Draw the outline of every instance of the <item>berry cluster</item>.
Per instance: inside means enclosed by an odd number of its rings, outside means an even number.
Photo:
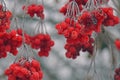
[[[17,35],[16,31],[12,30],[12,31],[8,33],[6,32],[0,32],[0,58],[6,57],[7,56],[7,52],[9,52],[14,55],[16,55],[18,51],[17,48],[21,46],[22,42],[22,37],[21,36],[17,36]]]
[[[43,24],[44,17],[44,13],[42,12],[44,12],[44,8],[43,5],[40,5],[32,4],[26,7],[23,8],[27,10],[27,14],[28,14],[32,17],[34,17],[35,13],[36,14],[38,18],[39,16],[42,20],[42,22],[38,24],[42,25],[41,26],[37,26],[37,32],[38,30],[37,34],[36,34],[33,36],[32,36],[25,34],[25,37],[26,43],[30,45],[33,49],[37,49],[38,50],[38,54],[40,57],[44,56],[48,57],[49,55],[49,51],[50,51],[52,46],[54,45],[54,41],[52,41],[50,35],[48,34],[44,34],[44,31],[43,31],[45,27],[44,25],[43,27],[44,22]],[[18,33],[21,33],[21,30],[18,30]],[[39,32],[40,27],[42,27],[40,31],[41,31],[43,32]]]
[[[56,29],[57,29],[59,34],[64,35],[67,40],[65,41],[67,42],[65,46],[66,51],[67,49],[66,56],[66,57],[75,59],[78,55],[79,57],[79,54],[80,50],[85,51],[87,51],[91,53],[92,55],[93,49],[93,45],[91,44],[95,41],[91,38],[90,38],[88,34],[84,34],[84,29],[83,31],[84,27],[84,26],[81,25],[77,22],[72,21],[72,25],[71,23],[71,19],[67,18],[66,17],[65,21],[62,22],[56,25]]]
[[[24,33],[25,43],[29,45],[34,49],[37,49],[38,50],[38,54],[40,57],[44,56],[48,57],[49,56],[49,52],[51,49],[51,48],[54,44],[54,42],[51,38],[49,34],[46,34],[40,33],[33,36],[31,36],[26,33]],[[22,29],[17,29],[17,33],[22,36]]]
[[[20,61],[12,64],[12,66],[11,64],[9,68],[5,70],[5,75],[9,76],[8,77],[8,80],[42,80],[43,76],[43,74],[40,67],[41,67],[39,62],[38,61],[33,59],[30,61],[24,59],[20,59],[22,60],[18,60]]]
[[[54,45],[54,41],[52,41],[50,35],[48,34],[40,34],[42,33],[38,34],[32,37],[31,40],[31,47],[35,49],[39,49],[38,54],[40,57],[43,56],[44,56],[48,57],[49,55],[49,51],[50,51],[52,46]]]
[[[65,46],[66,51],[67,49],[66,56],[68,58],[72,58],[73,59],[78,58],[76,57],[80,55],[79,52],[82,51],[84,52],[87,51],[91,54],[93,53],[93,45],[92,44],[94,40],[93,40],[91,37],[89,41],[85,39],[85,36],[83,39],[85,40],[82,42],[86,42],[84,43],[80,42],[81,39],[79,38],[75,40],[73,40],[67,41],[66,45]],[[88,36],[86,36],[87,39]],[[90,38],[88,38],[88,39],[89,39]]]
[[[40,57],[44,56],[48,57],[49,56],[49,52],[51,49],[51,48],[54,44],[54,42],[51,38],[49,34],[47,34],[39,33],[33,36],[31,36],[26,33],[24,33],[25,43],[31,46],[33,49],[37,49],[38,50],[38,54]],[[22,33],[22,29],[17,29],[17,33],[22,36],[23,34]]]
[[[79,17],[78,22],[82,25],[84,25],[84,30],[85,34],[90,34],[91,35],[93,31],[98,32],[100,32],[101,26],[105,16],[103,16],[105,15],[101,13],[97,10],[95,10],[91,12],[87,11],[84,11],[82,15],[80,16]]]
[[[116,39],[115,41],[115,45],[118,50],[120,50],[120,39]]]
[[[9,29],[10,27],[10,19],[12,15],[12,13],[8,10],[4,11],[6,10],[3,10],[3,5],[0,4],[0,32],[3,32]]]
[[[114,80],[120,80],[120,68],[118,68],[116,69],[115,70]]]
[[[106,8],[108,7],[104,8],[106,7],[102,8],[101,9],[105,15],[105,16],[104,20],[102,24],[105,26],[114,26],[120,22],[120,21],[119,17],[115,16],[113,10],[113,8],[111,7]]]
[[[44,9],[45,8],[41,5],[32,4],[28,6],[27,9],[27,14],[29,14],[32,18],[36,13],[37,17],[41,17],[39,18],[44,19],[44,13],[43,15]]]
[[[113,14],[113,8],[99,8],[99,9],[91,11],[92,12],[86,11],[85,10],[81,16],[80,15],[78,21],[80,24],[85,26],[85,28],[83,28],[87,31],[85,32],[88,33],[92,31],[93,33],[93,31],[98,32],[102,31],[101,30],[102,25],[107,26],[113,26],[119,23],[120,22],[118,17]]]
[[[14,30],[12,30],[8,32],[7,30],[10,29],[10,19],[12,15],[12,13],[4,7],[2,6],[4,5],[0,4],[0,58],[5,58],[6,57],[8,52],[14,55],[17,55],[18,51],[17,48],[21,46],[22,42],[22,37],[18,35],[16,31]]]
[[[67,40],[66,41],[65,49],[67,50],[66,55],[68,58],[72,58],[74,59],[78,56],[80,51],[87,51],[91,53],[92,55],[93,51],[94,39],[92,38],[91,37],[93,33],[94,32],[98,33],[99,31],[100,33],[103,26],[109,27],[107,26],[114,26],[120,22],[119,17],[115,16],[113,12],[113,8],[111,7],[107,7],[97,6],[99,5],[97,4],[102,5],[104,3],[103,0],[100,0],[100,3],[96,3],[98,2],[95,0],[69,0],[69,1],[65,6],[60,9],[60,12],[64,14],[67,18],[62,22],[56,25],[56,29],[58,30],[58,34],[63,35],[64,35]],[[85,8],[82,8],[82,5],[85,5]],[[92,1],[94,2],[92,6],[92,3],[91,5]],[[81,15],[80,13],[79,11],[81,11]],[[108,1],[110,0],[106,0]]]

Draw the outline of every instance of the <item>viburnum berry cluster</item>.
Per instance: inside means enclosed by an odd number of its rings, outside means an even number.
[[[35,17],[34,16],[36,13],[37,17],[41,17],[39,18],[44,19],[44,15],[43,11],[44,13],[44,9],[43,5],[32,4],[28,6],[23,9],[27,8],[26,9],[27,14],[31,16],[31,17]]]
[[[80,51],[86,51],[90,52],[91,55],[93,52],[94,43],[94,39],[92,37],[93,32],[100,33],[102,29],[102,27],[107,26],[105,27],[114,26],[117,24],[119,24],[120,20],[119,17],[115,16],[113,12],[113,8],[111,7],[104,7],[99,5],[105,4],[103,0],[73,0],[69,0],[69,1],[65,6],[60,9],[60,12],[64,14],[67,18],[62,22],[56,25],[56,28],[58,32],[58,34],[63,35],[65,36],[67,44],[65,46],[66,51],[67,49],[66,56],[66,57],[75,59],[79,54]],[[79,6],[84,6],[83,8]],[[110,0],[106,0],[108,1]]]
[[[38,34],[34,36],[31,38],[31,44],[32,48],[37,49],[38,49],[38,54],[41,58],[41,56],[45,56],[48,57],[49,56],[49,52],[51,49],[51,48],[54,44],[54,42],[51,38],[49,34]]]
[[[2,4],[0,4],[0,32],[3,32],[9,29],[10,27],[10,21],[12,14],[9,10],[4,10],[4,8]]]
[[[22,42],[22,37],[20,36],[16,36],[16,31],[12,30],[12,31],[8,33],[4,32],[0,32],[0,58],[6,57],[7,56],[7,52],[9,52],[14,55],[16,55],[18,52],[17,48],[21,46]]]
[[[113,13],[113,8],[109,7],[110,8],[101,8],[103,7],[99,8],[96,10],[90,11],[92,12],[86,11],[85,10],[79,18],[78,21],[80,24],[85,26],[86,33],[87,31],[88,33],[91,32],[95,31],[96,32],[101,32],[102,25],[103,26],[107,26],[105,27],[109,26],[113,26],[119,23],[120,22],[119,17],[115,16]]]
[[[103,12],[104,12],[106,17],[105,16],[104,20],[102,24],[107,27],[108,26],[114,26],[120,22],[120,18],[119,17],[114,15],[113,8],[111,7],[106,8],[108,7],[103,7],[105,8],[101,8]]]
[[[88,34],[84,34],[83,30],[84,28],[84,26],[83,26],[78,23],[74,22],[71,24],[70,25],[71,19],[67,18],[66,20],[65,18],[65,21],[60,23],[56,25],[56,29],[57,29],[59,34],[64,35],[67,40],[66,41],[67,43],[65,45],[65,49],[67,50],[66,55],[66,57],[75,59],[78,55],[79,57],[79,53],[82,49],[82,51],[89,51],[92,55],[93,48],[92,43],[95,41],[91,38],[90,38]]]
[[[54,42],[51,38],[51,36],[47,33],[46,28],[47,27],[43,25],[45,25],[44,22],[44,12],[43,14],[44,10],[44,6],[42,5],[32,4],[28,6],[24,8],[24,9],[28,12],[26,13],[32,17],[34,17],[36,13],[37,17],[40,17],[40,21],[41,20],[38,24],[42,25],[41,26],[37,26],[37,33],[34,34],[36,35],[32,36],[25,34],[25,39],[27,44],[28,44],[34,49],[38,50],[38,54],[41,58],[43,56],[48,57],[49,55],[49,51],[50,53],[51,48],[54,44]],[[20,32],[22,31],[18,30],[19,33],[22,33]],[[35,32],[36,32],[36,31],[33,31]]]
[[[42,80],[43,76],[43,72],[41,71],[41,67],[39,62],[38,61],[34,59],[30,60],[28,60],[25,58],[21,58],[19,61],[12,64],[11,64],[9,68],[5,70],[5,76],[6,74],[8,76],[8,80]]]
[[[25,33],[24,34],[25,42],[26,44],[31,46],[31,48],[38,50],[38,54],[41,58],[43,56],[48,57],[49,55],[50,50],[51,52],[51,47],[54,46],[54,42],[51,38],[49,34],[40,33],[33,35],[35,36],[30,36],[29,34]],[[22,36],[22,29],[17,29],[17,33]]]
[[[116,68],[115,70],[114,79],[115,80],[120,80],[120,68]]]
[[[7,52],[8,52],[14,55],[17,55],[18,52],[17,48],[21,46],[22,42],[22,37],[20,36],[15,36],[17,35],[16,31],[12,30],[12,31],[8,33],[4,32],[0,32],[0,58],[6,57],[7,56]]]
[[[42,19],[35,28],[34,35],[32,36],[28,36],[28,38],[27,42],[31,41],[30,42],[30,45],[32,48],[37,50],[38,51],[38,55],[41,57],[44,57],[42,56],[47,57],[49,56],[49,54],[50,50],[51,52],[51,47],[55,46],[54,45],[54,41],[50,38],[52,37],[48,34],[44,21]]]
[[[8,10],[5,9],[7,8],[4,8],[3,4],[0,4],[0,58],[5,58],[7,55],[7,53],[10,53],[14,55],[17,55],[18,51],[17,48],[21,46],[22,42],[22,37],[18,35],[17,36],[17,32],[14,30],[8,31],[10,28],[10,23],[11,21],[10,20],[12,16],[12,13]]]

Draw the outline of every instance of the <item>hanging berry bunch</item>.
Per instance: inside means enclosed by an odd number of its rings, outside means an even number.
[[[113,26],[119,23],[119,17],[115,16],[113,13],[113,8],[109,7],[105,7],[99,6],[104,4],[107,3],[102,0],[89,0],[84,2],[86,3],[81,5],[85,6],[81,9],[80,10],[79,3],[77,0],[70,0],[69,3],[66,4],[64,8],[61,8],[60,12],[64,13],[67,17],[64,21],[56,25],[56,29],[58,30],[58,34],[63,35],[64,35],[67,40],[66,39],[67,44],[65,46],[66,51],[67,49],[66,56],[66,57],[75,59],[79,54],[80,51],[88,51],[91,55],[93,52],[93,47],[94,39],[92,37],[93,32],[97,32],[95,33],[101,32],[101,28],[104,26]],[[66,11],[65,9],[66,7]]]
[[[82,51],[86,51],[90,52],[91,55],[93,52],[93,46],[92,44],[94,41],[89,34],[92,34],[91,33],[91,32],[88,34],[85,34],[84,28],[85,26],[80,24],[78,21],[78,16],[80,15],[80,11],[78,5],[75,0],[71,1],[68,5],[68,7],[66,15],[67,18],[65,19],[66,20],[56,25],[56,29],[57,29],[59,34],[64,35],[67,40],[66,41],[67,43],[65,45],[65,49],[67,50],[66,55],[67,58],[71,58],[74,59],[81,54],[78,53],[82,50]]]
[[[39,21],[37,26],[35,27],[35,31],[33,31],[34,36],[32,36],[26,35],[27,40],[28,44],[30,44],[33,49],[37,49],[38,50],[38,54],[40,57],[43,56],[48,57],[49,56],[49,52],[51,49],[51,48],[54,44],[54,42],[51,38],[46,29],[46,27],[44,21],[44,12],[43,14],[44,11],[43,0],[42,1],[42,5],[34,4],[32,4],[26,7],[25,9],[28,15],[31,15],[29,16],[34,17],[36,13],[37,17],[40,17],[40,21]]]
[[[84,25],[85,27],[85,31],[86,29],[89,33],[89,31],[101,32],[101,28],[104,26],[107,26],[105,27],[110,26],[114,26],[120,22],[119,19],[119,17],[115,16],[113,12],[113,8],[111,7],[103,7],[99,5],[101,5],[103,4],[99,1],[101,0],[88,0],[88,2],[87,2],[85,7],[82,11],[82,13],[78,20],[80,24]]]
[[[10,40],[12,38],[13,41],[17,39],[15,38],[14,37],[16,33],[18,37],[19,36],[21,37],[22,35],[21,41],[22,39],[22,47],[20,43],[20,45],[19,44],[18,42],[15,43],[14,41],[13,47],[14,45],[16,46],[18,45],[21,46],[19,50],[19,53],[16,58],[13,64],[11,64],[9,68],[5,70],[5,75],[9,76],[8,77],[8,80],[42,80],[43,76],[43,74],[41,70],[41,67],[39,62],[32,57],[34,57],[32,52],[33,52],[30,46],[31,43],[30,42],[31,39],[30,39],[29,35],[24,32],[24,24],[25,16],[23,19],[23,25],[21,29],[14,30],[14,33],[12,30],[12,33],[9,33],[13,36],[11,38],[10,36]],[[19,37],[17,40],[19,41]],[[13,48],[12,50],[14,50]]]
[[[64,48],[67,50],[66,55],[67,58],[72,58],[74,59],[81,54],[78,53],[82,50],[83,51],[89,51],[92,55],[93,48],[92,43],[95,41],[91,38],[90,37],[90,36],[86,34],[83,34],[82,29],[83,31],[84,26],[83,26],[76,22],[75,24],[75,22],[72,24],[70,24],[71,20],[69,18],[64,21],[66,22],[61,22],[61,23],[56,25],[56,29],[57,29],[59,34],[64,35],[67,40],[65,41],[68,43],[66,43]]]
[[[7,56],[7,52],[9,52],[14,55],[18,54],[17,53],[17,48],[21,46],[22,41],[22,37],[20,36],[16,36],[16,31],[12,30],[14,31],[9,32],[11,33],[1,32],[0,35],[0,58],[5,57]]]
[[[10,30],[9,32],[11,22],[10,19],[12,15],[10,11],[8,9],[7,11],[6,5],[4,1],[5,0],[2,0],[0,4],[0,58],[5,58],[7,55],[7,53],[10,53],[14,55],[17,55],[18,51],[17,48],[21,46],[22,42],[22,37],[16,34],[18,33],[14,30]]]
[[[0,32],[3,32],[9,29],[10,27],[10,19],[12,15],[12,14],[8,9],[7,11],[6,4],[3,2],[5,1],[0,1]]]
[[[44,19],[44,15],[43,11],[44,13],[44,9],[43,5],[31,4],[28,6],[24,6],[23,9],[26,9],[26,13],[29,15],[31,16],[29,17],[34,17],[35,15],[40,18],[43,19]]]
[[[118,16],[115,16],[113,10],[115,10],[111,7],[105,7],[101,8],[101,9],[105,15],[106,17],[105,16],[104,20],[102,24],[107,27],[108,26],[114,26],[120,22],[120,20]]]
[[[5,73],[8,77],[8,80],[42,80],[43,74],[40,67],[40,63],[36,60],[32,59],[31,61],[27,61],[27,60],[23,63],[21,63],[25,60],[23,59],[18,62],[11,64],[9,68],[7,69],[6,69]]]
[[[8,80],[42,80],[43,76],[43,74],[41,70],[41,67],[39,62],[33,58],[31,57],[34,57],[30,55],[32,54],[30,48],[26,45],[24,43],[20,50],[20,54],[18,55],[17,56],[13,64],[11,64],[9,68],[5,70],[5,75],[8,76]]]
[[[40,21],[38,24],[40,25],[37,25],[35,32],[37,32],[35,34],[31,39],[31,46],[33,49],[37,49],[38,50],[38,54],[41,58],[41,56],[45,56],[48,57],[49,55],[49,51],[50,51],[52,46],[54,45],[54,41],[53,41],[48,33],[47,33],[45,24],[44,23]]]

